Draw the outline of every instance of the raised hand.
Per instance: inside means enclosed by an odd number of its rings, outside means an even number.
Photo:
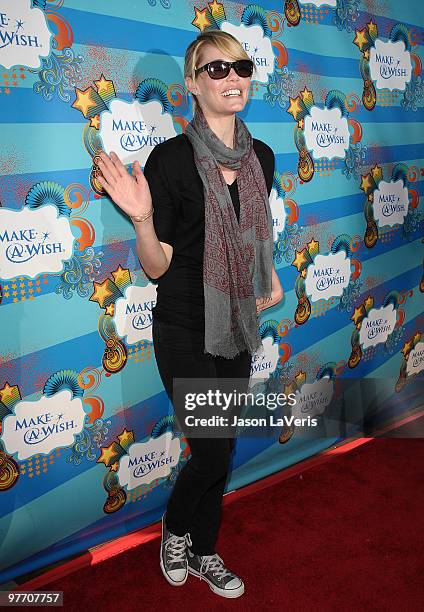
[[[142,171],[138,161],[133,162],[133,175],[132,177],[114,151],[108,155],[102,150],[98,155],[97,162],[103,176],[98,176],[97,179],[100,184],[112,199],[127,215],[132,216],[142,215],[150,211],[152,204],[151,194],[148,183]]]

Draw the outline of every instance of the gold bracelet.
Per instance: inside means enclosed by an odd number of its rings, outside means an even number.
[[[151,209],[146,215],[142,216],[143,215],[134,216],[130,216],[131,220],[134,222],[140,222],[144,221],[148,218],[153,214],[154,210],[153,205]]]

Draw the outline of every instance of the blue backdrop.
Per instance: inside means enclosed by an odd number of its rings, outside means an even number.
[[[151,333],[151,314],[157,287],[145,277],[136,256],[133,226],[103,194],[97,180],[96,154],[100,148],[117,151],[125,164],[138,158],[142,167],[155,144],[182,132],[193,114],[183,79],[184,50],[200,31],[218,27],[238,37],[259,70],[252,83],[249,102],[241,115],[254,136],[268,143],[275,153],[276,167],[270,201],[274,219],[274,263],[286,294],[282,303],[260,315],[265,354],[252,359],[252,383],[256,389],[290,391],[297,395],[296,416],[316,416],[321,426],[305,433],[296,427],[275,431],[271,438],[239,439],[227,490],[238,488],[324,449],[348,433],[343,427],[330,432],[323,419],[331,400],[344,398],[345,381],[372,380],[378,400],[377,423],[419,404],[424,361],[422,221],[423,161],[423,107],[422,56],[424,9],[414,0],[327,0],[247,3],[126,0],[106,3],[100,0],[0,0],[0,92],[1,116],[0,183],[0,277],[1,313],[0,382],[0,583],[158,520],[179,470],[190,454],[185,438],[172,434],[172,414],[155,363]],[[369,408],[359,387],[351,396],[350,413],[360,423]]]

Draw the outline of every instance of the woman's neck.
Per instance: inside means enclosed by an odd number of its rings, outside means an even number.
[[[230,148],[234,148],[235,115],[225,116],[209,116],[208,114],[204,113],[206,119],[210,128],[216,135],[226,146]]]

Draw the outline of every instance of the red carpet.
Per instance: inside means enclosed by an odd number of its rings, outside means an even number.
[[[247,591],[237,600],[227,600],[212,593],[206,583],[191,576],[183,587],[171,587],[162,575],[159,565],[159,539],[155,539],[91,567],[86,567],[39,588],[43,590],[63,590],[66,610],[181,610],[187,608],[262,610],[266,608],[293,611],[307,610],[424,610],[424,537],[422,523],[424,512],[424,490],[423,485],[424,439],[379,438],[357,447],[260,491],[228,503],[231,495],[226,497],[217,551],[228,565],[244,579]]]

